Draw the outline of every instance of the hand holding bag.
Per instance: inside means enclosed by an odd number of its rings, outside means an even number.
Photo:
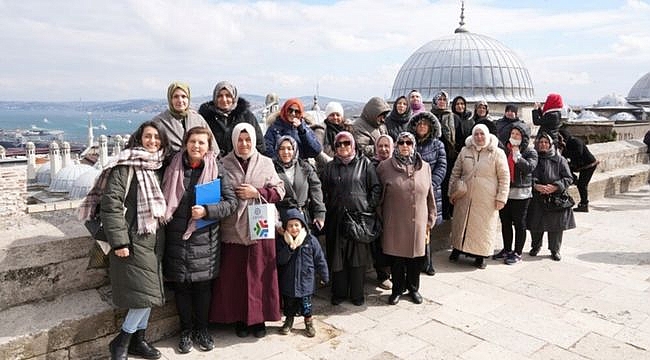
[[[249,235],[251,240],[274,239],[275,237],[275,230],[277,218],[276,208],[274,204],[269,203],[261,196],[257,199],[261,202],[258,204],[252,204],[247,207],[249,227]]]
[[[542,195],[541,198],[544,207],[546,211],[556,212],[563,211],[569,208],[573,208],[575,204],[575,200],[570,196],[566,190],[559,193],[554,193],[546,195]]]
[[[345,236],[351,239],[353,239],[361,243],[371,243],[378,239],[383,229],[382,223],[376,214],[367,212],[351,211],[344,207],[342,225]]]

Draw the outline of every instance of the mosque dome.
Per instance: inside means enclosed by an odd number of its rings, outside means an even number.
[[[596,107],[605,107],[609,108],[614,107],[626,107],[624,108],[632,107],[626,100],[622,95],[613,94],[607,95],[598,100]]]
[[[532,102],[534,94],[533,84],[528,71],[521,59],[510,49],[498,41],[486,36],[469,32],[464,27],[462,12],[460,26],[453,34],[430,41],[414,52],[405,62],[397,75],[392,88],[391,100],[407,94],[414,89],[419,90],[424,100],[431,100],[434,95],[441,90],[448,92],[451,101],[455,96],[461,95],[469,101],[485,100],[489,102]]]
[[[69,198],[74,200],[75,199],[81,199],[85,197],[94,185],[97,178],[101,173],[102,171],[93,167],[80,175],[73,183],[71,188],[69,192]]]
[[[43,164],[36,170],[35,179],[35,183],[41,185],[47,185],[49,184],[51,179],[50,162],[48,162]]]
[[[628,94],[627,99],[630,103],[650,103],[650,72],[639,79],[633,86],[630,90]]]
[[[63,168],[57,173],[52,181],[48,190],[51,192],[57,192],[66,193],[70,191],[74,182],[78,178],[84,173],[88,171],[93,169],[93,167],[89,165],[85,164],[74,164]]]
[[[627,112],[619,112],[610,116],[609,119],[613,121],[637,121],[637,119],[634,115]]]

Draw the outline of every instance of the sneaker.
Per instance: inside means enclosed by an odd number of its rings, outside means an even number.
[[[392,288],[392,282],[389,280],[391,279],[386,279],[382,281],[379,281],[378,287],[384,290],[391,290]]]
[[[495,260],[504,259],[509,255],[510,251],[509,251],[504,248],[497,253],[492,256],[492,259]]]
[[[505,260],[504,259],[505,264],[509,265],[513,265],[518,263],[522,261],[522,259],[521,255],[520,255],[513,251],[514,252],[509,253]]]
[[[188,353],[192,350],[193,344],[191,337],[191,330],[182,330],[181,334],[178,347],[178,351],[182,354],[184,354]]]
[[[202,329],[200,330],[196,330],[192,335],[192,340],[199,345],[200,350],[205,351],[211,351],[214,347],[214,343],[213,339],[206,329]]]

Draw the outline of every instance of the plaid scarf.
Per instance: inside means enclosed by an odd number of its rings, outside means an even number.
[[[110,162],[97,179],[93,187],[84,199],[78,209],[78,218],[82,220],[93,219],[97,214],[97,206],[100,202],[105,190],[109,176],[113,167],[120,165],[133,167],[139,188],[137,195],[137,214],[138,234],[149,234],[155,232],[163,218],[166,207],[165,199],[154,171],[161,168],[163,159],[162,152],[151,153],[140,147],[124,149],[116,159]]]
[[[167,206],[164,217],[165,221],[169,221],[178,207],[185,191],[184,182],[184,174],[183,157],[186,152],[182,151],[176,154],[167,168],[163,177],[163,186],[165,198],[167,202]],[[204,164],[203,170],[196,184],[202,184],[210,182],[214,180],[218,177],[218,168],[216,160],[216,154],[212,151],[208,151],[204,156],[203,160]],[[196,230],[196,221],[191,219],[183,236],[183,240],[188,240],[193,232]]]

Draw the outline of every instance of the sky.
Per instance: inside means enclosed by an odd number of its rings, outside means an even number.
[[[168,83],[177,80],[189,83],[193,95],[208,96],[218,81],[229,80],[244,94],[264,95],[273,91],[283,98],[312,95],[364,102],[373,96],[388,97],[399,69],[410,55],[429,41],[451,34],[458,27],[461,0],[390,0],[304,1],[120,0],[102,1],[0,0],[0,101],[90,101],[165,98]],[[579,1],[557,0],[467,0],[465,4],[465,27],[470,31],[496,39],[515,52],[527,67],[533,81],[536,100],[543,100],[549,92],[559,92],[570,105],[591,105],[607,94],[626,95],[637,80],[650,71],[650,0],[611,0]]]

